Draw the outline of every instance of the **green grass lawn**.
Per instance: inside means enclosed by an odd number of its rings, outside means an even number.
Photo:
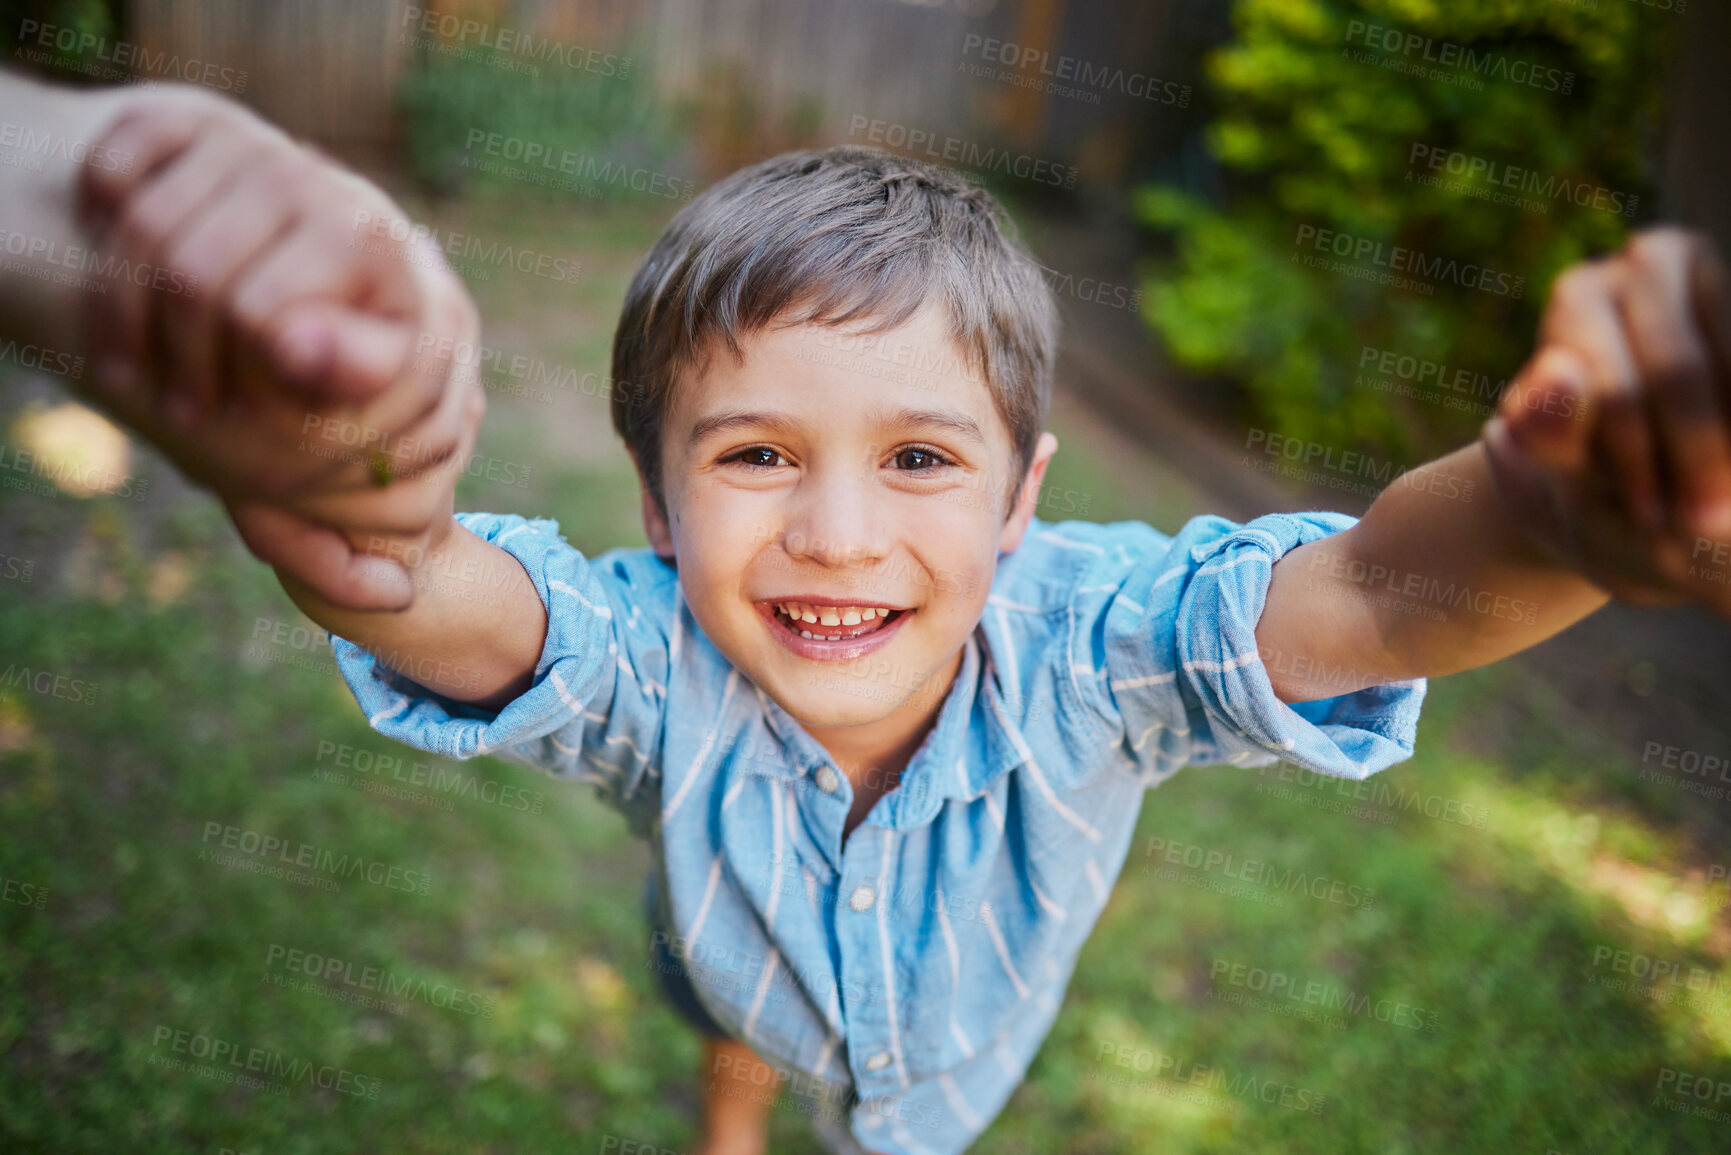
[[[696,1041],[659,1002],[638,907],[648,853],[585,791],[492,759],[447,764],[373,735],[307,625],[204,500],[139,503],[0,492],[9,552],[41,560],[33,581],[0,580],[0,668],[64,675],[60,695],[0,685],[0,1149],[55,1152],[618,1151],[626,1140],[683,1152],[694,1142]],[[1625,800],[1633,768],[1594,753],[1590,737],[1523,709],[1517,680],[1495,669],[1433,684],[1416,758],[1374,780],[1384,794],[1358,799],[1306,776],[1223,768],[1190,769],[1148,797],[1133,854],[1031,1076],[976,1149],[982,1152],[1701,1152],[1731,1150],[1731,1124],[1668,1109],[1696,1102],[1697,1079],[1731,1083],[1731,1001],[1666,984],[1667,1002],[1610,986],[1619,952],[1676,962],[1731,990],[1724,883],[1710,884],[1673,828]],[[557,516],[573,542],[590,551],[640,540],[632,481],[596,396],[567,392],[550,403],[497,394],[480,452],[533,467],[522,486],[470,477],[459,505]],[[659,221],[623,209],[563,222],[482,200],[444,218],[582,255],[587,278],[567,297],[523,280],[477,283],[492,342],[599,373],[623,282]],[[1093,517],[1145,516],[1172,531],[1172,511],[1125,490],[1118,475],[1076,450],[1056,461],[1053,482],[1094,493]],[[281,1089],[245,1087],[162,1065],[207,1045],[276,1065]],[[365,866],[290,879],[245,869],[253,836]],[[1269,974],[1350,1000],[1332,1022],[1301,1001],[1274,999],[1275,1012],[1234,1001]],[[1154,846],[1262,862],[1306,885],[1242,884],[1225,867],[1171,869]],[[777,1152],[818,1151],[800,1117],[786,1109],[774,1122]],[[367,992],[367,975],[387,973],[399,996]]]

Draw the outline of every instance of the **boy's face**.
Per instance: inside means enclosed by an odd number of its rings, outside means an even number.
[[[646,528],[658,553],[675,558],[685,598],[707,637],[753,682],[807,727],[861,726],[934,714],[959,667],[961,648],[983,613],[999,554],[1017,548],[1033,511],[1037,489],[1056,442],[1046,433],[1025,478],[1012,478],[1012,441],[989,390],[950,343],[945,315],[928,307],[894,330],[868,336],[812,325],[767,328],[743,342],[743,364],[722,351],[680,378],[661,436],[666,519],[645,499]]]

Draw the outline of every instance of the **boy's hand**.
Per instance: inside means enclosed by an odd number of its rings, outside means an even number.
[[[1731,617],[1731,288],[1723,265],[1707,239],[1678,229],[1661,229],[1639,235],[1616,255],[1572,268],[1557,279],[1541,326],[1539,350],[1505,392],[1483,435],[1498,489],[1516,520],[1538,546],[1621,599],[1651,605],[1692,600]]]
[[[111,152],[136,158],[125,170],[90,167],[84,173],[81,210],[101,258],[133,272],[88,295],[86,340],[95,370],[89,394],[164,449],[181,469],[222,496],[252,552],[339,605],[356,610],[400,608],[413,598],[403,569],[366,553],[366,540],[382,536],[398,547],[422,545],[449,528],[453,485],[472,446],[486,404],[473,361],[462,364],[449,350],[478,347],[478,313],[435,246],[417,244],[401,211],[377,188],[310,151],[241,107],[191,89],[166,88],[137,95],[107,130],[102,142]],[[359,222],[402,222],[399,228],[362,229]]]

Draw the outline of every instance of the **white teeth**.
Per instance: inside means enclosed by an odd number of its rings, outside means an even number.
[[[808,631],[802,629],[799,632],[801,637],[807,639],[813,639],[814,635]]]
[[[775,604],[775,608],[787,617],[790,622],[830,626],[854,626],[883,619],[887,620],[893,611],[876,607],[828,606],[789,601]]]

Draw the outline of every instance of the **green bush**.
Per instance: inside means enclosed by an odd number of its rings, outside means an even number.
[[[1568,263],[1612,249],[1651,212],[1649,160],[1661,78],[1660,43],[1675,14],[1628,0],[1597,0],[1593,9],[1547,0],[1235,0],[1235,37],[1206,61],[1216,116],[1208,125],[1207,147],[1223,168],[1224,193],[1210,200],[1174,186],[1147,187],[1137,196],[1140,219],[1173,234],[1174,255],[1155,265],[1144,310],[1180,365],[1234,381],[1243,391],[1248,416],[1283,434],[1417,458],[1475,436],[1501,383],[1529,356],[1550,279]],[[1447,367],[1405,380],[1360,363],[1379,349]],[[1381,274],[1415,279],[1430,290],[1364,280]],[[1337,261],[1336,267],[1312,267],[1305,258]]]

